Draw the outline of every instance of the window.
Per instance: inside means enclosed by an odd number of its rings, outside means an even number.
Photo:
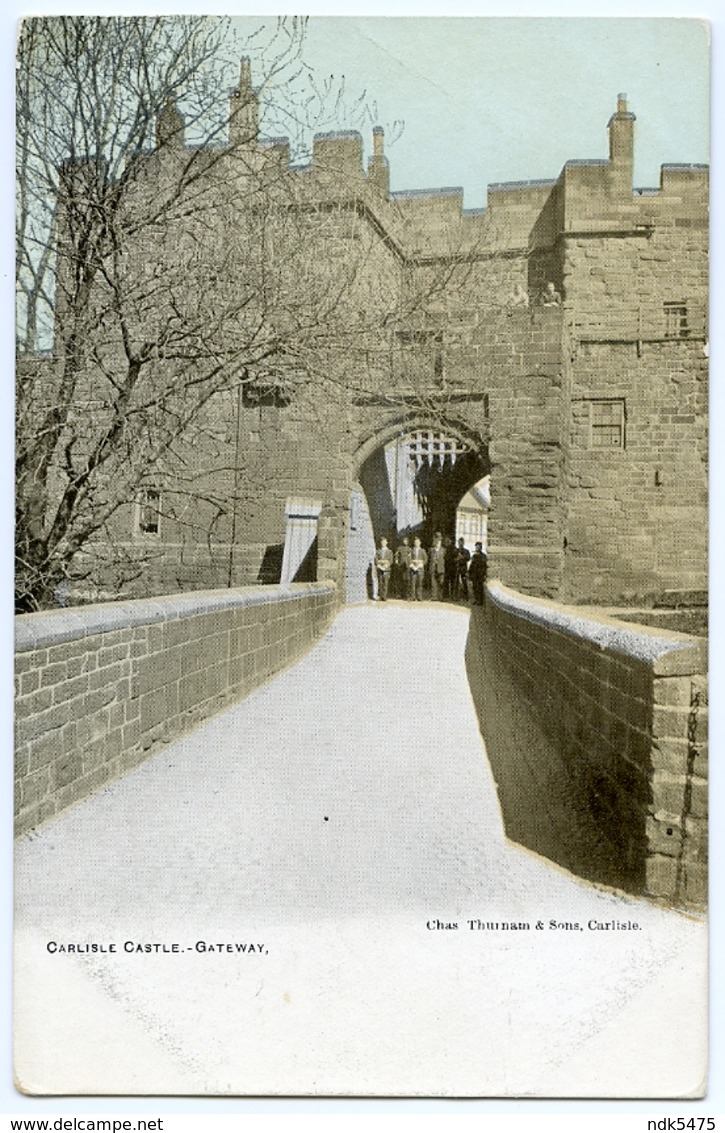
[[[396,333],[398,340],[403,346],[417,345],[421,344],[425,345],[429,343],[434,336],[434,332],[423,330],[398,330]]]
[[[665,338],[679,338],[688,337],[689,333],[687,304],[683,301],[669,301],[664,303],[665,325]]]
[[[140,534],[159,537],[160,533],[160,517],[161,495],[159,490],[152,488],[147,488],[142,490],[137,509],[137,529]]]
[[[282,385],[271,380],[259,380],[252,383],[245,383],[242,387],[242,405],[247,408],[284,408],[290,404],[291,395]]]
[[[284,408],[290,404],[292,384],[296,376],[290,371],[285,374],[270,371],[249,373],[246,369],[242,377],[241,394],[243,406],[247,408]]]
[[[590,447],[597,449],[624,449],[624,425],[625,421],[624,400],[595,400],[590,402]]]
[[[406,365],[416,375],[430,375],[432,369],[433,382],[440,387],[445,387],[445,362],[443,333],[435,330],[408,329],[395,332],[398,342],[403,350]]]
[[[440,386],[445,386],[445,379],[443,355],[443,351],[439,348],[434,351],[434,376],[436,383]]]

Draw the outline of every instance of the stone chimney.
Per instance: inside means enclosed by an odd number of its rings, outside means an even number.
[[[635,115],[628,111],[626,94],[620,93],[617,98],[617,109],[608,122],[609,136],[609,157],[612,180],[616,188],[624,192],[631,192],[633,184],[634,130]]]
[[[259,101],[258,96],[252,86],[251,63],[250,58],[244,57],[240,63],[240,76],[238,89],[232,93],[230,101],[230,141],[232,145],[248,144],[256,140],[259,132]]]
[[[384,152],[384,129],[377,125],[373,130],[373,154],[368,161],[368,181],[376,186],[386,198],[389,191],[389,164]]]
[[[184,148],[184,131],[185,125],[184,118],[178,110],[173,99],[169,97],[157,119],[156,130],[156,142],[157,148],[180,150]]]

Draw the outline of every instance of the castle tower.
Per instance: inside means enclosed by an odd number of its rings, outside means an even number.
[[[184,118],[178,110],[173,99],[169,97],[157,119],[156,130],[156,142],[157,148],[163,148],[184,149],[184,131],[185,125]]]
[[[252,87],[251,62],[249,58],[243,57],[240,63],[240,76],[238,89],[232,93],[230,101],[230,143],[234,145],[247,144],[257,138],[259,130],[259,101],[257,93]]]
[[[388,160],[384,153],[384,129],[377,125],[373,130],[373,154],[368,161],[368,181],[376,186],[386,198],[389,191],[389,165]]]
[[[614,189],[627,193],[631,192],[633,184],[634,129],[635,115],[627,110],[627,95],[620,93],[617,98],[617,109],[608,122],[609,136],[609,150],[610,170]]]

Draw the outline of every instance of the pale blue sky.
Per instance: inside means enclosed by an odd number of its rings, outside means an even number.
[[[389,152],[393,190],[456,185],[464,186],[466,207],[484,206],[488,182],[556,177],[566,159],[607,156],[606,124],[615,107],[618,92],[625,92],[637,117],[635,185],[657,185],[662,162],[708,162],[708,28],[704,22],[685,19],[539,19],[313,16],[310,21],[304,58],[321,74],[344,75],[350,95],[366,89],[383,125],[403,118],[405,131]]]

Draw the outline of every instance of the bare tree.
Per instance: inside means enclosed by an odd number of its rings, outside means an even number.
[[[224,20],[185,17],[169,19],[63,17],[25,22],[19,47],[17,261],[20,360],[17,387],[17,553],[18,609],[46,606],[90,541],[116,555],[112,518],[171,465],[178,490],[207,503],[207,524],[223,513],[229,488],[214,494],[207,484],[223,470],[237,482],[240,456],[219,435],[219,398],[270,395],[284,399],[289,385],[313,381],[351,320],[353,287],[359,289],[369,248],[362,246],[330,272],[310,255],[310,239],[325,239],[287,171],[290,146],[256,146],[258,104],[267,89],[266,117],[285,128],[299,156],[312,130],[343,114],[369,115],[365,100],[348,100],[343,84],[317,83],[303,62],[304,20],[279,21],[244,47],[257,57],[259,84],[253,91],[245,62],[230,117],[218,98],[241,51]],[[203,439],[208,467],[182,474],[187,454]],[[37,348],[52,342],[52,357],[39,358]],[[285,255],[269,254],[274,243]]]
[[[320,139],[307,173],[296,167],[309,158],[311,132],[329,126],[373,124],[376,108],[363,96],[349,98],[343,82],[316,79],[303,62],[304,20],[277,21],[240,46],[225,20],[203,18],[60,18],[27,21],[21,35],[18,78],[18,237],[19,351],[17,413],[17,605],[22,611],[52,604],[66,579],[82,577],[86,552],[112,569],[119,587],[162,551],[152,539],[129,545],[122,535],[135,508],[150,535],[165,521],[194,532],[194,542],[234,547],[239,521],[256,507],[252,485],[267,476],[263,445],[253,455],[240,441],[241,406],[306,404],[318,430],[335,429],[353,400],[373,396],[445,424],[456,399],[446,385],[446,350],[464,292],[477,290],[477,246],[491,240],[483,227],[455,221],[432,255],[413,258],[410,216],[387,194],[387,179],[363,176],[359,138]],[[386,238],[370,220],[370,208],[385,218]],[[229,104],[225,97],[244,51],[240,75]],[[283,131],[284,139],[260,137],[259,112],[266,132]]]

